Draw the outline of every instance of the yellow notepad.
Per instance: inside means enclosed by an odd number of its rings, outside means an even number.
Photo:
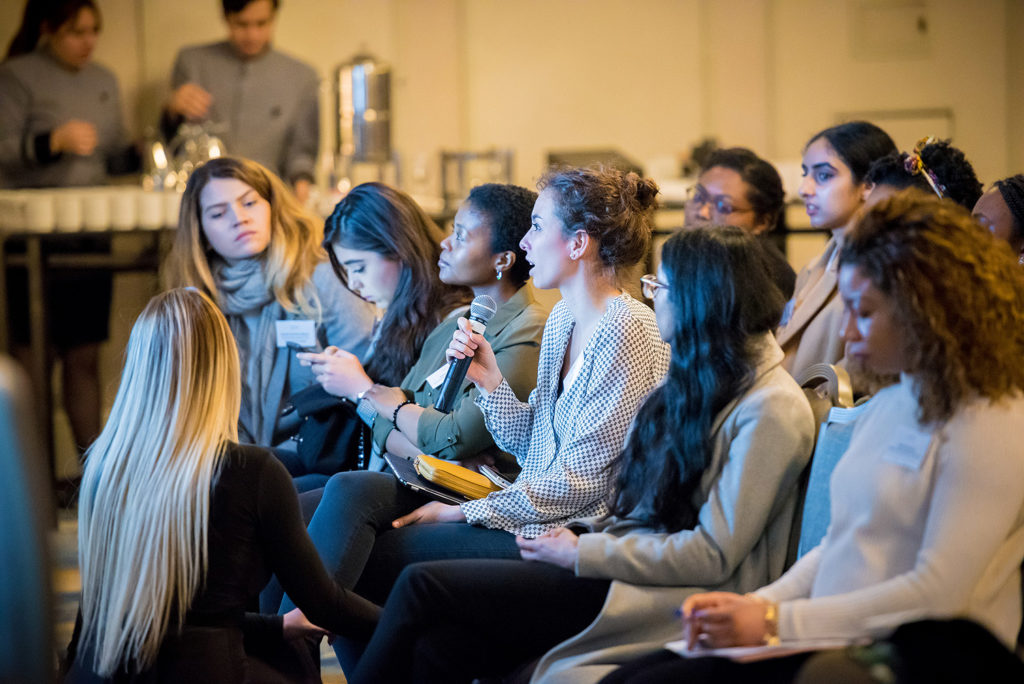
[[[418,473],[424,478],[433,483],[463,494],[468,497],[475,499],[482,498],[493,492],[502,490],[499,486],[491,482],[488,478],[481,474],[452,462],[421,454],[416,457],[415,465]]]

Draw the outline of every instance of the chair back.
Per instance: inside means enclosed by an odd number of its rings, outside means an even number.
[[[801,476],[798,486],[799,497],[802,502],[794,519],[787,557],[787,567],[820,542],[828,526],[830,514],[829,482],[833,468],[848,446],[852,432],[854,419],[861,413],[866,402],[854,406],[850,377],[843,368],[827,364],[816,364],[807,368],[797,379],[809,401],[818,427],[812,458]]]
[[[32,415],[26,389],[29,385],[27,377],[8,357],[0,356],[0,682],[49,682],[54,680],[53,613],[49,552],[47,534],[54,525],[54,509],[52,489],[47,480],[47,469],[40,446],[41,438]]]

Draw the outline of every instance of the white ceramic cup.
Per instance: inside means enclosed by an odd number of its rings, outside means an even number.
[[[111,222],[111,191],[104,188],[96,188],[85,193],[83,197],[83,224],[85,229],[100,231],[109,229]]]
[[[24,206],[25,226],[28,230],[41,232],[52,231],[55,226],[55,203],[53,194],[48,191],[36,191],[28,194]]]
[[[0,191],[0,231],[12,231],[23,230],[26,228],[24,216],[25,193],[11,190]]]
[[[161,228],[164,224],[164,202],[163,193],[159,191],[142,191],[138,193],[138,227],[153,230]]]
[[[122,186],[111,190],[110,201],[110,227],[117,230],[129,230],[136,227],[138,220],[138,204],[136,196],[139,192],[133,187]]]
[[[70,232],[82,230],[83,226],[83,195],[78,191],[61,190],[55,194],[55,226],[58,231]]]
[[[182,193],[173,189],[163,191],[164,199],[164,226],[171,228],[176,228],[178,224]]]

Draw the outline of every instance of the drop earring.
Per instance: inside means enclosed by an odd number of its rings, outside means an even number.
[[[502,272],[500,269],[496,269],[496,278],[499,282],[502,278]]]

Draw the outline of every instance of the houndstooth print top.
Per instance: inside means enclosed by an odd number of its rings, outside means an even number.
[[[537,386],[526,403],[520,402],[504,380],[493,393],[475,399],[498,446],[516,457],[523,470],[509,489],[460,505],[469,523],[534,537],[573,518],[605,514],[612,477],[607,464],[621,452],[629,426],[643,400],[668,371],[669,347],[660,338],[653,311],[627,294],[612,299],[582,353],[583,359],[577,379],[559,396],[560,373],[575,321],[564,299],[555,306],[546,323],[541,344]]]

